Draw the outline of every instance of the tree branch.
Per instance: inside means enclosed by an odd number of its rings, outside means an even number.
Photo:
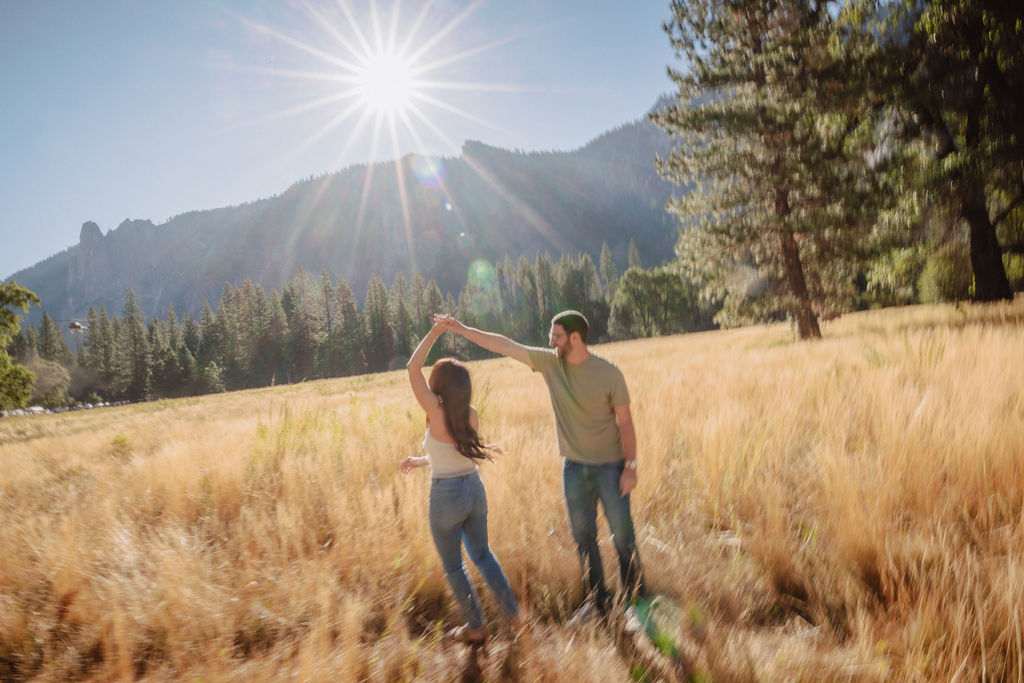
[[[992,220],[993,226],[997,226],[1004,221],[1015,208],[1024,201],[1024,174],[1023,172],[1019,180],[1018,187],[1020,191],[1018,195],[1005,207],[1003,211],[999,212]]]
[[[994,226],[996,226],[1003,222],[1016,207],[1024,202],[1024,191],[1015,198],[1000,212],[992,220]]]

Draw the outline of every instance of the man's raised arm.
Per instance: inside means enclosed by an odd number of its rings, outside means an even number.
[[[532,368],[532,364],[529,357],[529,351],[527,347],[500,334],[489,332],[466,326],[451,316],[435,314],[434,319],[435,324],[444,326],[449,330],[464,337],[470,341],[492,352],[507,356],[523,363]]]

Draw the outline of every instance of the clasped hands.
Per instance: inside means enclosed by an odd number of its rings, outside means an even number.
[[[435,313],[433,316],[433,326],[459,333],[465,326],[451,315]]]

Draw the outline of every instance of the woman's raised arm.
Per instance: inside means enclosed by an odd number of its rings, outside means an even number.
[[[422,369],[427,355],[435,342],[445,331],[445,327],[435,323],[420,342],[407,364],[410,382],[414,395],[421,406],[428,414],[439,406],[438,397],[431,391],[423,374]]]

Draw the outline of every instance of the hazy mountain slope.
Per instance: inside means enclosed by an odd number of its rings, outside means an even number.
[[[119,312],[126,287],[132,287],[144,312],[162,316],[170,303],[180,312],[197,313],[205,297],[215,304],[226,281],[237,284],[247,277],[269,289],[280,288],[299,268],[345,278],[361,300],[367,280],[377,273],[388,283],[399,269],[410,275],[414,264],[424,276],[457,293],[464,285],[467,265],[477,257],[493,261],[506,255],[533,258],[537,251],[590,253],[596,262],[603,241],[607,241],[622,268],[630,239],[634,239],[646,263],[656,263],[671,257],[676,235],[675,223],[662,209],[672,189],[654,172],[653,157],[669,149],[667,136],[646,120],[623,125],[573,152],[518,153],[468,141],[457,158],[440,160],[438,174],[424,173],[425,159],[411,155],[392,163],[355,167],[296,184],[278,196],[235,207],[182,214],[157,227],[149,221],[127,221],[105,235],[94,223],[84,224],[79,244],[12,276],[40,295],[45,310],[57,320],[83,317],[89,306],[104,304],[111,313]]]

